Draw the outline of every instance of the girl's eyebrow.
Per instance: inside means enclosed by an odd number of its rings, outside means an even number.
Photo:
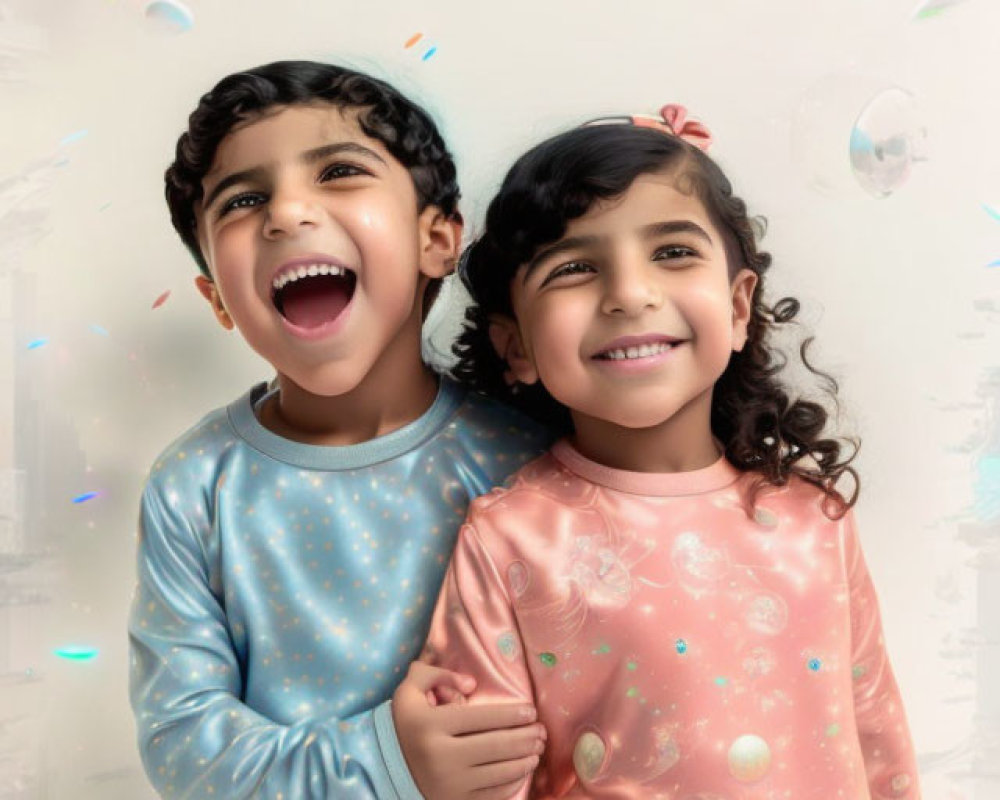
[[[542,262],[567,251],[581,248],[598,243],[602,237],[594,236],[579,236],[563,239],[539,251],[528,264],[522,277],[522,283],[526,282],[528,278]],[[709,244],[713,243],[711,238],[705,230],[694,222],[689,220],[670,220],[650,224],[640,229],[641,238],[648,239],[668,234],[683,233],[690,233],[702,239]]]
[[[353,142],[338,142],[325,145],[306,151],[300,155],[299,160],[307,164],[312,164],[342,153],[351,153],[376,160],[383,164],[387,162],[375,151],[363,145]],[[262,179],[266,171],[263,165],[231,174],[223,178],[207,195],[202,207],[206,211],[222,192],[234,185],[244,182],[249,182]]]
[[[565,238],[540,250],[531,260],[528,264],[522,277],[522,283],[526,282],[528,278],[537,268],[544,261],[567,251],[595,244],[600,241],[601,237],[590,235]]]

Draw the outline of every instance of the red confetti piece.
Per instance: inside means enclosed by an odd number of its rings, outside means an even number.
[[[171,293],[171,290],[167,290],[158,297],[157,298],[152,305],[152,309],[156,309],[165,303]]]

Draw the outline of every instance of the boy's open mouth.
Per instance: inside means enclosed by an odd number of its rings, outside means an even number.
[[[272,286],[272,302],[281,315],[295,326],[306,329],[318,328],[336,319],[352,299],[356,284],[356,274],[350,270],[329,264],[313,264],[301,266],[283,273],[274,279]]]

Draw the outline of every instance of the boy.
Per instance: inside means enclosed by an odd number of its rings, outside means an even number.
[[[307,62],[279,62],[227,77],[200,100],[165,178],[173,224],[202,270],[195,283],[222,326],[238,332],[277,371],[276,387],[259,384],[226,408],[212,412],[165,451],[152,469],[141,503],[137,590],[130,621],[131,695],[146,772],[163,796],[239,798],[418,797],[416,784],[431,797],[490,797],[508,796],[533,764],[543,735],[529,708],[493,705],[487,714],[461,702],[434,709],[424,696],[434,685],[469,692],[460,676],[416,666],[390,702],[408,663],[420,652],[456,533],[469,502],[543,449],[545,434],[508,410],[438,379],[420,360],[420,332],[426,301],[454,265],[462,230],[454,165],[430,117],[383,82],[337,67]],[[408,735],[411,776],[396,737],[394,724]]]

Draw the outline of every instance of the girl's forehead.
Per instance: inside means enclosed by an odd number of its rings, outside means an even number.
[[[711,235],[715,242],[721,242],[721,238],[697,193],[679,188],[676,176],[658,173],[639,175],[624,193],[615,197],[595,201],[584,215],[568,222],[564,237],[584,235],[611,235],[646,229],[651,225],[678,220],[693,221]]]

